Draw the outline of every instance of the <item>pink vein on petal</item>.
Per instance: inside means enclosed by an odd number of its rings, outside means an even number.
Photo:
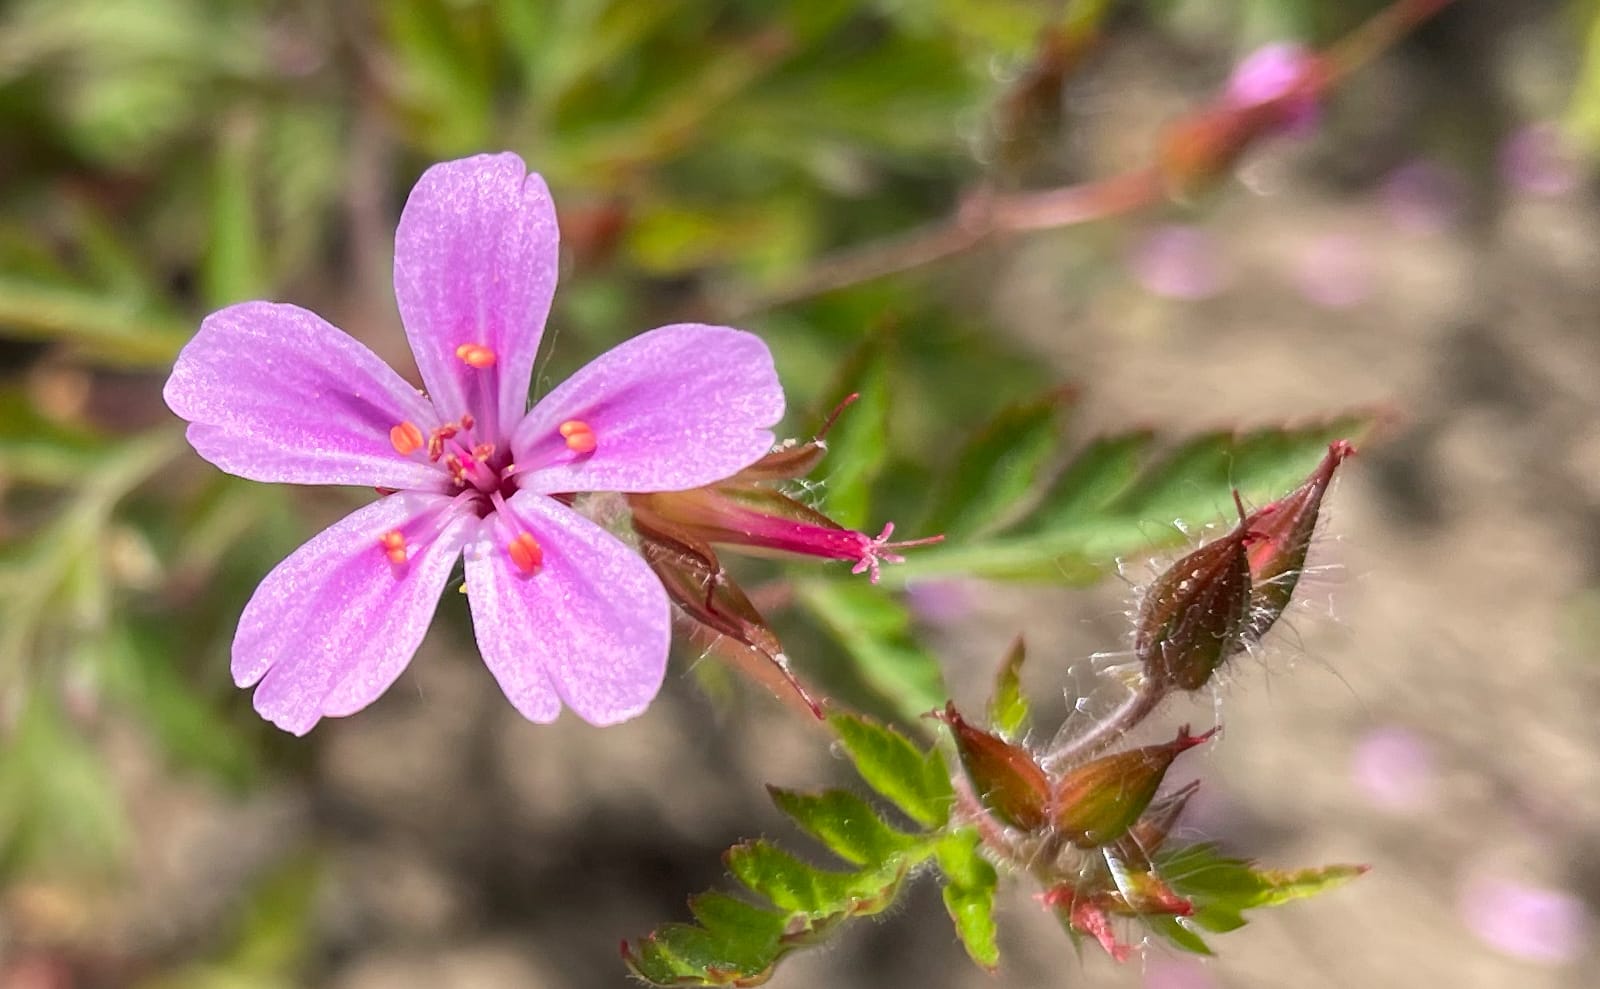
[[[287,731],[303,735],[322,717],[355,712],[378,697],[406,667],[426,632],[465,535],[478,521],[469,514],[460,515],[445,495],[397,494],[366,505],[312,538],[266,576],[243,611],[233,645],[233,675],[240,687],[258,683],[254,706],[265,717]],[[385,533],[396,531],[411,534],[410,557],[400,566],[390,561],[381,542]]]
[[[426,430],[432,427],[436,414],[427,400],[363,344],[306,310],[287,304],[250,302],[231,306],[207,317],[195,337],[182,350],[162,394],[175,414],[189,421],[188,439],[201,456],[227,472],[258,481],[442,490],[443,478],[434,468],[399,455],[390,441],[390,429],[407,420]]]
[[[772,430],[784,413],[784,397],[769,350],[761,339],[742,330],[696,324],[680,324],[655,329],[624,342],[596,358],[546,395],[517,427],[513,440],[514,459],[527,473],[523,483],[528,489],[549,492],[594,490],[636,492],[683,490],[726,478],[768,453],[775,439]],[[591,431],[596,443],[592,452],[577,454],[567,448],[559,431],[563,422],[580,421]]]
[[[522,491],[509,500],[515,520],[500,519],[531,533],[543,549],[542,568],[530,575],[519,572],[504,547],[509,531],[486,525],[479,543],[467,549],[465,568],[468,594],[480,653],[511,701],[532,721],[551,721],[559,712],[557,697],[583,719],[597,725],[617,723],[641,714],[658,692],[664,677],[670,638],[670,606],[663,587],[642,558],[605,530],[545,495]]]
[[[541,176],[529,173],[518,155],[506,153],[435,164],[420,177],[404,208],[396,234],[394,284],[401,317],[425,385],[441,408],[473,413],[492,436],[514,424],[526,408],[533,365],[558,278],[559,234],[553,202]],[[462,346],[482,346],[492,355],[492,364],[474,368],[457,355]]]

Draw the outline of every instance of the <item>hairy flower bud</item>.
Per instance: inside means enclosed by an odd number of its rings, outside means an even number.
[[[981,803],[999,819],[1011,826],[1031,831],[1040,829],[1047,823],[1051,791],[1049,780],[1028,750],[972,725],[963,718],[951,702],[937,716],[952,729],[960,758]]]
[[[1057,785],[1052,803],[1051,818],[1056,827],[1074,844],[1087,848],[1098,847],[1115,841],[1125,835],[1150,805],[1168,769],[1179,754],[1211,738],[1218,729],[1194,737],[1185,725],[1173,742],[1147,746],[1098,758],[1068,772]]]
[[[1339,440],[1330,444],[1328,452],[1317,468],[1294,492],[1251,513],[1243,522],[1251,535],[1246,555],[1252,584],[1250,617],[1246,634],[1252,640],[1260,638],[1277,621],[1289,604],[1304,568],[1307,553],[1318,519],[1321,504],[1339,464],[1355,450],[1348,441]]]
[[[1195,691],[1207,683],[1218,666],[1244,643],[1243,634],[1249,623],[1252,583],[1247,551],[1252,532],[1243,522],[1228,534],[1198,548],[1173,565],[1155,581],[1142,597],[1135,624],[1134,650],[1147,678],[1170,688]]]

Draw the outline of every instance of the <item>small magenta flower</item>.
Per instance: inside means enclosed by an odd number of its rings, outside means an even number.
[[[647,332],[603,354],[528,409],[528,385],[559,270],[557,218],[545,182],[512,153],[442,163],[424,172],[405,205],[396,236],[395,283],[399,312],[428,394],[420,393],[363,345],[305,309],[267,302],[240,303],[209,316],[180,355],[163,394],[170,408],[189,422],[188,439],[200,455],[227,472],[260,481],[374,486],[387,494],[318,534],[269,573],[244,609],[233,645],[233,675],[240,686],[256,685],[255,708],[282,729],[304,735],[323,717],[352,714],[382,694],[413,658],[458,557],[464,557],[465,584],[481,656],[514,706],[531,721],[551,722],[564,705],[592,724],[613,724],[643,712],[663,681],[671,628],[668,596],[645,561],[620,540],[570,507],[573,493],[675,491],[728,477],[767,454],[785,403],[767,346],[753,335],[725,327],[683,324]]]

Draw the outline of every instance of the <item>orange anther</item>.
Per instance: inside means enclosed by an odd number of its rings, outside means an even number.
[[[421,448],[424,442],[424,436],[419,427],[410,421],[405,421],[392,427],[389,434],[391,443],[396,451],[402,455],[408,455]]]
[[[580,454],[587,454],[596,449],[597,439],[592,429],[586,422],[579,420],[569,420],[559,425],[559,431],[569,449]]]
[[[493,350],[481,344],[471,343],[464,343],[456,348],[455,353],[457,357],[470,366],[479,369],[485,369],[494,365],[496,361],[496,356]]]
[[[398,530],[392,530],[383,534],[380,538],[380,546],[384,549],[386,557],[392,564],[399,565],[407,562],[407,553],[405,536]]]
[[[523,574],[530,575],[537,573],[542,566],[543,560],[542,549],[533,534],[522,530],[508,546],[508,552],[513,563]]]
[[[471,452],[474,459],[480,462],[487,462],[490,457],[494,455],[495,445],[491,443],[482,443],[473,447]]]

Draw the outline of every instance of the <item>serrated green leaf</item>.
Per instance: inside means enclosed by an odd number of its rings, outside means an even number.
[[[1027,733],[1030,716],[1030,706],[1027,698],[1021,690],[1020,671],[1025,659],[1025,641],[1019,636],[1008,651],[997,676],[995,689],[988,708],[988,716],[992,730],[1008,741],[1017,740]]]
[[[876,868],[853,872],[837,872],[818,869],[768,841],[756,840],[734,846],[726,855],[727,866],[737,879],[784,911],[812,918],[873,913],[887,905],[906,868],[905,862],[892,861]]]
[[[826,412],[854,393],[860,397],[840,415],[827,438],[829,453],[826,462],[825,512],[845,528],[865,529],[871,520],[871,487],[887,461],[890,394],[888,333],[880,332],[865,344],[847,364],[830,392]]]
[[[998,877],[994,867],[981,855],[979,834],[974,829],[963,828],[946,835],[936,846],[936,862],[947,880],[941,893],[958,936],[974,962],[991,970],[998,964],[999,956],[993,910]]]
[[[882,820],[870,804],[849,792],[835,789],[809,794],[768,786],[774,803],[806,831],[843,859],[856,865],[875,866],[914,849],[923,843],[923,839],[897,830]]]
[[[797,580],[794,585],[798,600],[828,630],[854,661],[854,671],[862,681],[888,701],[898,715],[910,721],[942,705],[948,694],[937,660],[912,634],[912,617],[903,604],[864,581],[826,580]]]
[[[967,440],[933,492],[928,515],[915,531],[926,533],[943,533],[948,538],[963,538],[982,531],[997,528],[1040,481],[1041,474],[1057,454],[1065,425],[1062,412],[1072,400],[1072,393],[1060,389],[1050,395],[1008,406]]]
[[[724,937],[769,937],[775,940],[783,933],[785,919],[783,914],[757,906],[727,894],[713,891],[695,895],[689,899],[690,911],[700,925],[712,933]]]
[[[829,723],[863,780],[920,824],[932,828],[946,824],[954,795],[944,760],[936,750],[921,751],[908,739],[894,728],[879,724],[859,715],[840,713],[829,716]]]
[[[1184,528],[1226,518],[1233,513],[1232,491],[1237,488],[1247,504],[1264,502],[1291,489],[1324,455],[1331,439],[1363,436],[1371,427],[1372,417],[1355,413],[1323,424],[1293,429],[1263,429],[1238,436],[1213,432],[1187,441],[1153,463],[1145,462],[1152,443],[1147,433],[1111,438],[1092,444],[1068,468],[1040,501],[1036,511],[1007,531],[986,539],[929,547],[883,573],[883,583],[901,585],[911,580],[954,574],[1074,584],[1093,583],[1117,559],[1174,544],[1184,539]]]
[[[1069,526],[1101,513],[1132,484],[1156,440],[1155,433],[1145,430],[1095,439],[1076,455],[1043,495],[1037,508],[1024,525],[1031,531],[1049,530]]]
[[[1257,869],[1248,861],[1223,855],[1214,844],[1200,844],[1175,850],[1159,857],[1156,864],[1157,873],[1180,895],[1194,902],[1195,910],[1190,922],[1206,930],[1220,933],[1236,929],[1245,924],[1244,910],[1281,904],[1336,888],[1364,873],[1366,867],[1341,865],[1290,871]]]

